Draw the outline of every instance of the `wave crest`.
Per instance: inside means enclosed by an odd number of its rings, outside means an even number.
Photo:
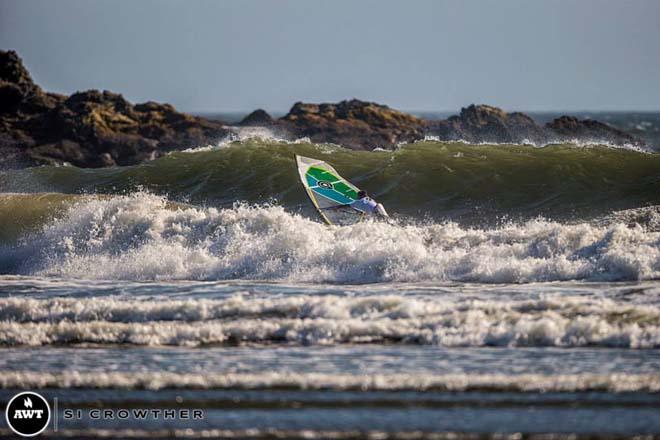
[[[161,280],[190,279],[201,280],[250,279],[301,282],[348,283],[450,281],[495,283],[516,283],[569,280],[616,281],[660,278],[660,234],[642,226],[617,223],[600,226],[586,223],[566,224],[538,219],[519,224],[507,224],[492,228],[466,228],[450,222],[404,225],[368,222],[349,227],[329,227],[289,212],[279,206],[249,206],[240,204],[228,209],[168,205],[167,198],[142,193],[105,199],[85,199],[69,208],[61,217],[50,222],[40,231],[26,238],[12,253],[20,274],[44,275],[86,279]]]
[[[645,375],[617,374],[602,375],[592,374],[571,374],[550,376],[539,374],[501,375],[497,374],[485,375],[456,374],[438,375],[403,374],[353,375],[310,373],[304,374],[263,372],[258,374],[183,374],[164,372],[131,373],[109,372],[79,373],[75,372],[53,373],[38,373],[22,371],[0,371],[0,388],[107,388],[160,390],[165,389],[259,389],[393,391],[482,391],[525,392],[660,392],[660,375],[649,374]]]
[[[437,142],[421,141],[393,151],[372,152],[347,150],[338,146],[315,144],[303,141],[288,142],[255,138],[248,138],[205,151],[199,149],[192,153],[178,152],[138,166],[84,171],[74,167],[44,167],[0,172],[0,190],[17,193],[38,191],[80,194],[125,194],[141,189],[167,195],[173,200],[227,207],[239,199],[253,204],[275,199],[289,210],[313,209],[300,185],[293,155],[326,158],[343,176],[371,193],[392,212],[418,219],[428,216],[435,220],[452,219],[463,224],[492,226],[500,218],[529,219],[539,215],[558,220],[591,219],[616,211],[659,204],[657,183],[660,178],[660,154],[647,154],[598,146],[583,148],[565,144],[537,148],[530,146],[467,145],[459,142]]]
[[[526,346],[660,348],[660,310],[654,304],[657,300],[657,292],[647,292],[641,303],[604,298],[569,295],[538,294],[521,298],[511,297],[433,294],[429,296],[385,295],[350,296],[301,294],[283,297],[236,295],[223,299],[134,299],[125,297],[32,299],[28,298],[0,298],[0,345],[100,344],[167,345],[193,346],[253,343],[261,344],[278,343],[312,345],[392,342],[411,345],[468,346]]]

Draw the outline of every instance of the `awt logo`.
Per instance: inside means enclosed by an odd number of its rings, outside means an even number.
[[[39,394],[32,392],[23,392],[14,396],[9,402],[6,408],[5,415],[8,426],[18,435],[26,437],[36,436],[45,430],[50,421],[51,415],[50,407],[47,400]]]

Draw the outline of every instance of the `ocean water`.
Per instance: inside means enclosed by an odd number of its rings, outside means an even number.
[[[474,145],[428,141],[403,146],[394,152],[350,152],[337,146],[248,138],[173,154],[135,167],[89,170],[55,166],[0,172],[0,401],[6,401],[19,390],[32,389],[58,401],[58,431],[48,430],[50,436],[158,438],[210,436],[240,438],[516,438],[546,435],[614,438],[660,434],[660,156],[650,151],[601,145]],[[293,153],[326,159],[341,173],[384,203],[396,220],[391,224],[371,221],[343,228],[321,225],[296,179]],[[89,409],[194,408],[204,410],[204,420],[91,418]],[[81,418],[65,419],[66,409],[81,410]]]

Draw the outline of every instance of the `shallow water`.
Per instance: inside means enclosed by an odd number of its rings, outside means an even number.
[[[0,362],[1,395],[9,396],[18,389],[39,389],[60,402],[59,427],[62,433],[95,435],[130,428],[132,435],[161,437],[173,429],[224,430],[214,434],[237,436],[249,429],[252,437],[276,435],[326,437],[330,431],[342,436],[370,432],[455,432],[648,434],[660,432],[657,414],[660,409],[660,285],[657,281],[604,283],[565,282],[504,285],[457,283],[380,283],[365,285],[338,285],[247,281],[177,282],[77,281],[29,276],[4,276],[0,293],[0,333],[3,356]],[[90,419],[88,412],[93,408],[202,408],[204,421]],[[80,409],[80,419],[64,420],[63,409]]]

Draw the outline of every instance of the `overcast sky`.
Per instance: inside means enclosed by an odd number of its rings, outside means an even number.
[[[353,97],[380,102],[405,110],[455,110],[471,103],[486,103],[512,110],[660,110],[660,0],[580,0],[407,1],[361,0],[331,1],[297,0],[183,1],[0,0],[0,48],[18,50],[34,77],[45,89],[65,93],[92,88],[121,92],[132,101],[154,100],[168,102],[185,111],[242,111],[261,107],[271,111],[287,110],[294,101],[335,101]]]

